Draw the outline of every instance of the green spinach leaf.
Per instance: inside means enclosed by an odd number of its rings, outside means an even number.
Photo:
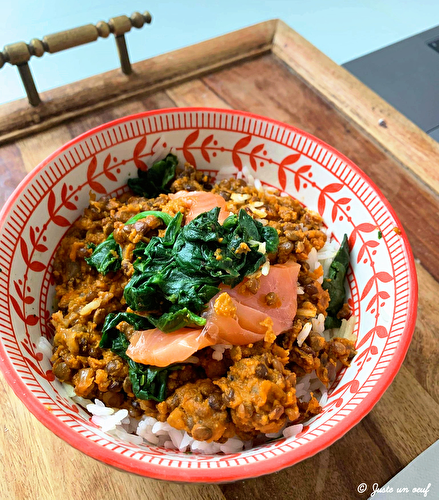
[[[342,243],[329,268],[328,275],[323,282],[322,288],[328,291],[330,298],[330,302],[327,311],[328,315],[325,321],[325,328],[337,328],[341,326],[341,320],[337,318],[337,314],[344,304],[346,296],[345,287],[345,279],[349,264],[350,255],[347,235],[345,233]]]
[[[183,216],[182,212],[178,212],[167,224],[167,229],[163,238],[162,239],[162,243],[164,247],[169,247],[174,244],[181,227]]]
[[[279,244],[279,237],[277,231],[273,228],[269,226],[264,226],[261,224],[262,228],[260,230],[262,234],[262,241],[266,241],[266,250],[267,254],[270,254],[276,252]]]
[[[106,240],[93,249],[93,253],[90,257],[85,259],[88,264],[96,269],[100,273],[104,275],[111,271],[115,272],[121,268],[122,251],[119,244],[114,239],[113,233],[111,233]],[[135,215],[126,222],[127,225],[133,224],[137,221],[152,215],[161,219],[168,225],[174,220],[168,213],[156,211],[146,211]]]
[[[128,362],[129,374],[133,392],[137,398],[147,400],[153,400],[159,402],[166,400],[166,394],[167,380],[169,372],[182,368],[182,365],[173,365],[163,368],[150,366],[135,362],[125,354],[130,342],[123,333],[116,328],[121,321],[125,321],[133,325],[136,330],[143,330],[153,327],[147,318],[131,313],[111,313],[106,317],[102,331],[102,337],[99,345],[103,348],[108,348]]]
[[[149,198],[153,198],[163,193],[169,193],[167,186],[175,176],[176,168],[178,164],[178,160],[176,156],[172,154],[168,154],[165,159],[154,163],[148,170],[144,171],[139,169],[137,178],[128,179],[128,185],[133,192],[141,196]]]
[[[206,323],[207,320],[197,315],[185,307],[172,312],[171,311],[163,314],[158,318],[154,318],[153,316],[149,316],[149,320],[153,325],[164,333],[168,333],[184,327],[203,327]]]
[[[85,259],[88,264],[96,269],[100,273],[104,275],[110,272],[115,272],[119,270],[121,266],[122,251],[120,247],[114,239],[112,233],[108,238],[97,246],[90,257]]]
[[[166,400],[167,390],[167,380],[170,372],[183,368],[183,365],[173,365],[163,368],[144,365],[137,363],[131,361],[129,371],[130,380],[132,385],[133,392],[137,398],[145,400],[153,400],[159,402]]]
[[[176,156],[172,154],[168,154],[165,159],[154,163],[147,171],[138,170],[138,178],[128,179],[128,186],[137,194],[151,198],[155,197],[162,193],[169,193],[167,186],[175,176],[178,160]],[[121,260],[122,254],[120,246],[116,243],[112,233],[106,240],[96,247],[90,257],[86,258],[86,262],[100,273],[106,275],[109,271],[115,272],[119,270],[121,266]],[[168,226],[172,220],[171,216],[165,213],[157,211],[147,211],[138,214],[128,220],[126,224],[132,224],[141,219],[149,215],[153,215],[162,219]]]
[[[229,216],[222,226],[218,221],[220,207],[216,207],[209,211],[201,214],[184,227],[181,226],[182,214],[178,213],[169,224],[163,238],[153,237],[149,244],[136,247],[134,254],[137,258],[134,264],[135,273],[124,290],[124,297],[128,306],[137,311],[145,311],[149,313],[150,321],[163,331],[170,332],[187,325],[202,325],[203,320],[199,315],[207,303],[218,291],[221,283],[236,287],[245,277],[257,271],[266,260],[266,255],[258,251],[261,242],[271,251],[276,251],[279,240],[277,231],[269,226],[265,227],[242,210],[236,215]]]
[[[145,211],[135,215],[126,222],[126,226],[134,223],[139,220],[146,218],[148,216],[154,216],[163,220],[167,226],[169,225],[172,220],[172,216],[164,212],[156,211]]]
[[[152,328],[152,325],[146,317],[134,314],[135,313],[122,312],[124,313],[110,313],[106,316],[102,330],[102,335],[99,346],[102,348],[110,348],[115,352],[113,348],[113,342],[117,338],[121,332],[115,327],[124,320],[131,325],[137,330],[144,330]],[[123,353],[123,355],[118,352],[116,353],[122,357],[125,357],[125,351],[128,344],[127,344]]]

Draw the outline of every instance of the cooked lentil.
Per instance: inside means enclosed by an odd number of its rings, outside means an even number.
[[[97,200],[92,194],[89,206],[63,239],[57,252],[53,269],[58,310],[51,318],[56,331],[52,358],[54,375],[61,381],[71,384],[79,397],[101,399],[106,405],[128,409],[130,416],[138,418],[145,414],[169,423],[176,428],[185,430],[197,440],[223,442],[235,434],[242,439],[248,439],[260,433],[278,432],[288,419],[296,424],[320,412],[321,406],[313,395],[307,403],[296,398],[296,378],[314,370],[325,386],[329,383],[328,367],[340,363],[347,366],[355,353],[354,342],[338,338],[329,341],[313,331],[299,348],[296,339],[304,324],[321,312],[325,316],[330,297],[318,281],[322,274],[321,268],[311,272],[306,261],[312,248],[320,250],[326,242],[321,216],[301,206],[295,199],[280,196],[279,192],[265,192],[249,186],[243,180],[229,179],[214,185],[210,178],[187,164],[170,187],[171,192],[209,190],[225,198],[229,212],[237,213],[242,207],[253,217],[276,229],[279,235],[278,251],[268,256],[271,264],[284,263],[290,259],[301,264],[298,281],[304,293],[297,296],[297,312],[290,329],[275,338],[244,346],[236,346],[224,352],[223,360],[212,359],[213,349],[209,347],[197,352],[198,363],[185,365],[182,370],[170,372],[167,384],[168,398],[160,403],[136,399],[132,390],[126,361],[111,351],[99,347],[103,322],[108,313],[127,311],[123,291],[133,273],[133,250],[138,242],[148,243],[153,236],[163,236],[165,228],[163,221],[155,216],[149,216],[131,225],[125,225],[131,217],[143,211],[154,210],[164,211],[173,216],[180,210],[184,215],[187,207],[178,199],[171,200],[167,194],[149,200],[127,193],[119,198],[103,197]],[[92,253],[91,246],[100,244],[111,232],[122,249],[122,265],[119,271],[103,276],[84,262]],[[249,294],[255,294],[259,288],[259,278],[253,277],[241,285]],[[265,296],[266,305],[279,308],[279,299],[274,290]],[[117,326],[129,339],[134,329],[125,322]],[[348,318],[351,312],[346,304],[338,317]]]

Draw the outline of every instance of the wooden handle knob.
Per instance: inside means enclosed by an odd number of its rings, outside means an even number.
[[[142,14],[135,12],[129,17],[124,15],[111,18],[108,22],[100,21],[96,25],[90,24],[64,31],[44,36],[42,40],[34,39],[28,44],[21,42],[6,45],[0,55],[0,68],[7,62],[13,65],[18,65],[26,63],[33,56],[41,57],[45,52],[54,53],[95,41],[100,37],[107,38],[111,32],[116,36],[121,36],[130,31],[132,27],[139,29],[152,21],[150,13],[146,11]]]
[[[48,35],[43,37],[42,42],[45,52],[54,53],[71,48],[92,42],[98,39],[99,35],[97,27],[92,24],[88,24],[80,27]]]
[[[4,46],[3,54],[6,61],[13,65],[19,65],[29,61],[31,55],[28,48],[27,44],[23,42],[20,42]]]
[[[116,36],[119,36],[124,34],[130,31],[132,26],[130,18],[126,16],[119,16],[109,20],[108,24],[109,24],[111,32]]]

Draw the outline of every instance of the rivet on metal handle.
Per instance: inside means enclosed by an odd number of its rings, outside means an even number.
[[[135,11],[130,17],[122,16],[111,18],[108,22],[100,21],[96,25],[90,24],[45,36],[42,40],[32,39],[29,44],[22,42],[6,45],[0,55],[0,70],[6,62],[16,65],[23,83],[29,102],[33,106],[38,106],[41,102],[28,62],[32,56],[41,57],[45,52],[54,53],[95,41],[100,37],[107,38],[112,32],[115,36],[121,67],[123,73],[129,75],[132,71],[125,37],[125,33],[129,32],[132,27],[140,29],[146,24],[151,23],[152,18],[149,12],[140,13]]]

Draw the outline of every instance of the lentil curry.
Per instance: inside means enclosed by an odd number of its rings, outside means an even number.
[[[312,249],[321,250],[327,240],[320,216],[300,205],[296,200],[250,186],[243,180],[230,179],[213,184],[210,178],[186,164],[183,169],[164,181],[162,188],[142,192],[134,182],[129,186],[134,190],[118,198],[90,196],[90,204],[62,241],[56,255],[53,271],[56,287],[57,310],[52,319],[55,330],[53,353],[53,372],[60,381],[73,385],[76,395],[86,398],[98,398],[110,407],[127,409],[131,417],[151,416],[189,434],[198,441],[223,442],[234,436],[246,441],[262,434],[279,432],[286,422],[300,423],[321,412],[321,406],[312,392],[308,398],[297,399],[295,387],[297,378],[314,371],[324,385],[329,386],[331,369],[348,366],[355,353],[354,343],[344,338],[328,339],[312,330],[303,342],[298,342],[298,336],[305,325],[320,314],[326,317],[331,293],[321,284],[322,268],[310,269],[307,260]],[[213,304],[212,313],[231,320],[237,313],[232,291],[238,289],[251,300],[253,296],[259,297],[261,287],[276,269],[297,269],[291,292],[283,295],[274,287],[265,291],[261,308],[279,310],[288,297],[291,316],[278,330],[269,315],[258,327],[263,333],[253,341],[237,342],[218,357],[213,340],[199,341],[199,332],[206,330],[206,313],[196,309],[177,315],[184,323],[164,333],[152,325],[143,328],[143,319],[148,323],[152,310],[133,310],[127,303],[126,292],[138,272],[139,248],[145,249],[153,241],[161,245],[171,232],[171,219],[183,227],[199,213],[207,213],[213,206],[203,207],[203,192],[209,194],[218,208],[214,215],[226,226],[229,214],[247,216],[257,223],[260,238],[253,262],[249,254],[251,243],[241,243],[235,253],[247,254],[248,274],[238,276],[228,289],[223,285]],[[148,353],[160,348],[160,338],[167,342],[182,335],[198,340],[184,358],[148,367],[127,355],[145,331],[149,332],[155,348],[144,351]],[[103,271],[96,268],[93,258],[103,245],[113,245]],[[220,263],[225,247],[219,247],[223,236],[218,237],[215,258]],[[346,303],[338,313],[338,319],[351,316]],[[135,220],[135,216],[146,211],[152,213]],[[205,309],[212,295],[203,298]],[[176,309],[171,307],[159,320]],[[269,244],[274,234],[276,243]],[[296,284],[302,293],[296,294]],[[145,389],[145,379],[151,384]]]

